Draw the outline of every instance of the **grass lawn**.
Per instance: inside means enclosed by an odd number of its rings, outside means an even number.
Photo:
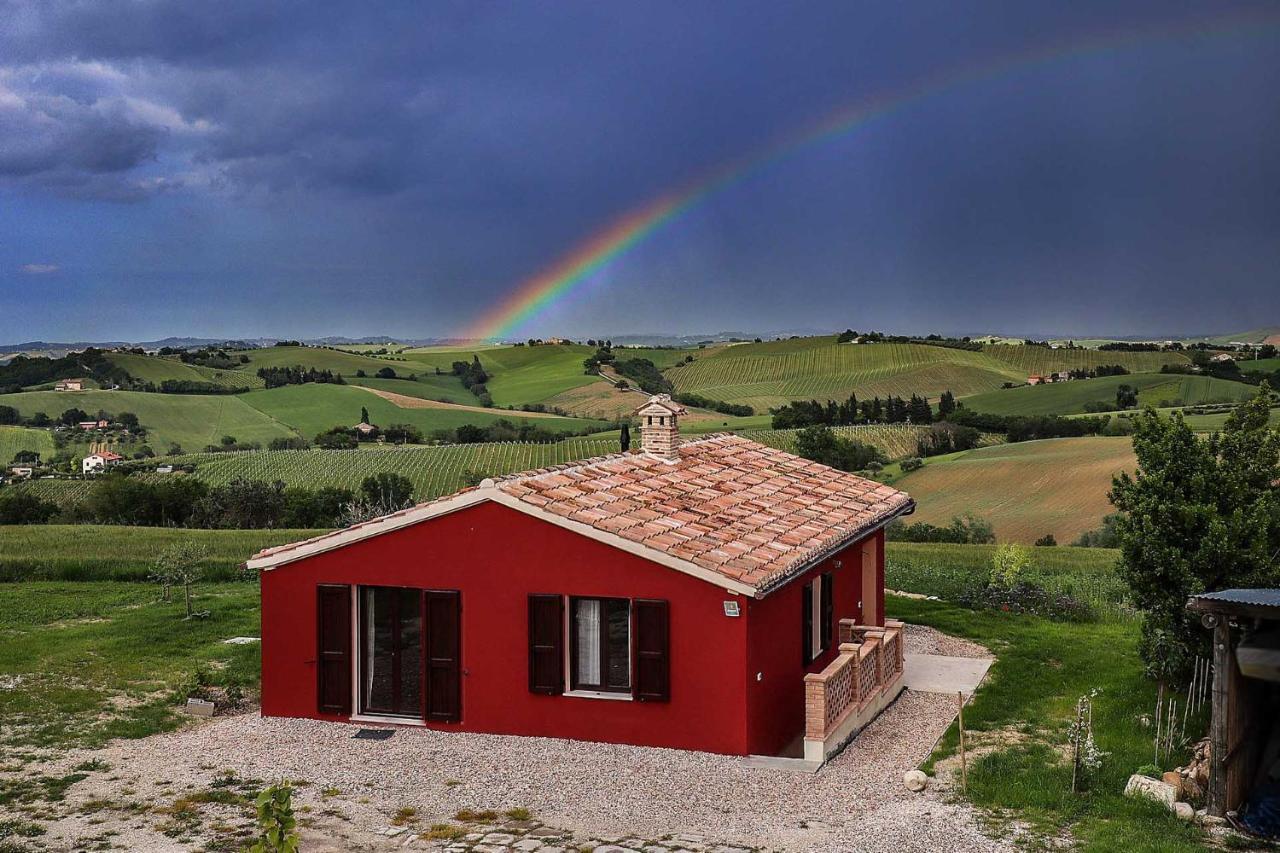
[[[1031,543],[1050,532],[1062,546],[1073,542],[1084,532],[1100,527],[1104,516],[1113,510],[1107,498],[1113,474],[1137,467],[1129,437],[1081,437],[1003,444],[930,459],[923,468],[895,479],[894,486],[907,491],[917,500],[918,510],[908,521],[946,525],[955,516],[969,513],[992,522],[998,541]]]
[[[177,541],[198,541],[209,548],[210,557],[203,566],[211,577],[227,579],[235,576],[238,566],[253,553],[263,548],[309,537],[319,532],[307,530],[195,530],[95,525],[0,525],[0,590],[4,590],[3,580],[141,580],[146,578],[155,555]]]
[[[1172,853],[1205,849],[1201,832],[1154,804],[1122,796],[1127,777],[1152,759],[1151,732],[1139,723],[1141,716],[1155,711],[1156,687],[1144,679],[1136,647],[1136,621],[1072,624],[994,612],[975,612],[947,603],[888,597],[885,610],[894,617],[935,627],[943,632],[982,642],[998,656],[985,682],[964,711],[969,748],[980,747],[979,757],[971,756],[968,771],[968,798],[994,815],[1024,821],[1049,838],[1069,831],[1086,851]],[[1071,766],[1065,738],[1077,699],[1095,689],[1100,691],[1094,702],[1094,734],[1099,747],[1109,754],[1085,793],[1070,793]],[[935,762],[958,754],[958,732],[954,724],[923,769],[932,773]]]
[[[78,583],[25,582],[0,585],[0,680],[15,686],[0,691],[0,751],[14,759],[22,758],[23,747],[95,747],[114,737],[139,738],[179,726],[178,704],[194,685],[198,668],[199,680],[209,684],[255,686],[259,677],[259,645],[225,645],[225,638],[259,635],[258,585],[244,582],[203,585],[197,589],[196,608],[209,613],[207,618],[184,621],[180,590],[168,604],[159,602],[159,588],[151,584],[112,582]]]

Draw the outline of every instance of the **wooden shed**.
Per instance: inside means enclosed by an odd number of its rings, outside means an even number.
[[[1194,596],[1187,603],[1188,610],[1200,614],[1203,625],[1213,631],[1213,669],[1210,734],[1210,771],[1207,813],[1220,818],[1239,811],[1265,785],[1275,785],[1270,776],[1277,766],[1276,751],[1280,744],[1280,680],[1280,671],[1274,667],[1276,641],[1280,638],[1280,589],[1232,589]]]

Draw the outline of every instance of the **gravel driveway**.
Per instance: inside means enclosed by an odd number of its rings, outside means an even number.
[[[252,714],[221,718],[174,733],[136,741],[119,741],[95,753],[66,756],[44,772],[69,769],[90,755],[115,768],[113,774],[94,777],[71,788],[67,803],[73,812],[78,798],[114,798],[145,791],[172,792],[208,783],[224,770],[252,780],[300,779],[308,782],[294,797],[316,817],[339,814],[347,838],[376,840],[398,808],[414,808],[425,826],[463,810],[527,808],[540,822],[590,838],[638,836],[649,839],[694,834],[710,842],[771,849],[842,851],[977,851],[1014,849],[981,833],[973,810],[934,790],[912,795],[902,787],[902,774],[922,761],[953,719],[954,698],[907,691],[843,752],[816,774],[746,767],[738,759],[701,753],[544,739],[400,729],[387,741],[352,740],[357,727],[305,720],[268,719]],[[133,849],[183,849],[161,836],[141,836],[143,822],[135,819],[125,837]],[[47,842],[78,837],[74,817],[51,825]],[[926,652],[944,634],[908,632],[909,645]]]

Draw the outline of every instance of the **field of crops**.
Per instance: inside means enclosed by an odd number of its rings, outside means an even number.
[[[450,493],[466,486],[468,472],[487,476],[516,472],[614,452],[619,448],[615,440],[577,438],[551,444],[503,443],[448,445],[429,447],[386,447],[338,451],[269,451],[201,456],[191,461],[197,462],[196,476],[212,484],[224,484],[238,478],[258,479],[314,488],[329,486],[357,489],[365,477],[382,472],[393,472],[408,477],[414,484],[416,498],[423,500]]]
[[[185,364],[174,358],[143,355],[132,353],[111,353],[107,356],[112,363],[127,371],[133,378],[158,384],[166,380],[174,380],[211,383],[223,387],[241,389],[264,388],[264,381],[256,375],[256,370],[223,370]]]
[[[12,426],[0,426],[0,468],[8,464],[19,451],[34,451],[46,456],[52,453],[54,449],[52,434],[48,430],[27,428]]]
[[[217,444],[222,436],[231,435],[241,441],[257,441],[265,444],[275,437],[286,437],[294,434],[288,427],[245,403],[247,396],[260,392],[237,395],[179,395],[123,391],[45,392],[14,393],[5,396],[5,403],[18,409],[26,417],[42,411],[55,418],[69,408],[76,407],[94,415],[101,409],[112,414],[132,411],[148,430],[148,443],[158,453],[164,453],[174,443],[188,451],[198,450],[210,444]],[[368,393],[352,389],[352,393],[373,398]],[[359,414],[358,406],[350,423],[355,423]]]
[[[1139,405],[1159,405],[1165,401],[1191,405],[1215,402],[1230,402],[1248,399],[1256,393],[1256,388],[1243,383],[1203,376],[1189,376],[1153,373],[1106,377],[1004,389],[963,398],[966,407],[975,411],[1005,415],[1073,414],[1087,412],[1089,404],[1114,404],[1119,386],[1126,385],[1139,389]]]
[[[498,410],[479,412],[441,408],[404,408],[360,388],[347,385],[321,384],[289,385],[288,386],[243,394],[236,397],[275,421],[296,431],[309,439],[337,425],[350,426],[359,422],[362,409],[367,409],[372,423],[382,426],[393,424],[411,424],[426,433],[439,429],[454,429],[464,424],[488,425],[504,419],[518,423],[523,419],[521,413]],[[600,422],[567,418],[542,418],[529,419],[538,426],[551,431],[576,432]]]
[[[880,448],[892,461],[917,455],[918,442],[930,427],[894,424],[890,425],[845,426],[832,428],[839,436]],[[741,434],[758,442],[791,452],[795,451],[795,437],[799,430],[763,430],[759,431],[745,431]],[[1003,436],[983,435],[982,446],[1003,442]]]
[[[1129,438],[1087,437],[1005,444],[927,460],[925,467],[896,481],[894,485],[910,493],[919,507],[911,520],[945,525],[955,516],[970,513],[992,522],[998,541],[1030,543],[1050,532],[1063,546],[1075,540],[1081,533],[1100,527],[1103,517],[1113,510],[1107,498],[1113,474],[1137,467]]]
[[[452,375],[437,375],[432,373],[419,375],[415,381],[409,381],[404,379],[346,378],[347,383],[351,385],[367,387],[411,397],[469,405],[477,405],[477,397],[463,386],[460,379]]]
[[[913,344],[836,344],[834,338],[826,337],[738,345],[693,353],[696,361],[668,369],[666,373],[678,390],[755,407],[760,412],[794,399],[846,399],[851,392],[861,397],[920,394],[935,398],[946,389],[961,397],[999,389],[1006,382],[1024,382],[1028,374],[1118,362],[1137,370],[1157,370],[1162,364],[1186,359],[1177,353],[1122,353],[989,344],[981,352]]]

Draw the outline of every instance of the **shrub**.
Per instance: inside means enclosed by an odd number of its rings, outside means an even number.
[[[900,464],[901,471],[905,473],[921,469],[924,464],[922,459],[918,457],[913,457],[903,460]]]
[[[1018,580],[1010,585],[992,583],[979,587],[972,587],[962,591],[957,598],[957,602],[966,607],[1032,615],[1060,621],[1086,621],[1094,617],[1091,608],[1084,602],[1067,593],[1053,593],[1036,584]]]
[[[254,801],[260,833],[257,842],[249,848],[250,853],[297,853],[300,849],[300,842],[293,813],[291,799],[291,786],[287,782],[271,786],[261,792]]]
[[[1017,544],[1008,543],[998,547],[993,557],[990,578],[991,585],[1008,589],[1013,587],[1019,583],[1024,572],[1032,566],[1032,562],[1030,554],[1025,547]]]
[[[1057,544],[1054,534],[1050,533],[1041,537],[1034,542],[1034,546],[1056,546]]]

